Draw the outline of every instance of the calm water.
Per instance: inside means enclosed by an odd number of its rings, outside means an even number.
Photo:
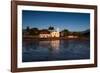
[[[89,59],[90,57],[90,41],[88,40],[82,40],[84,41],[80,40],[82,41],[78,40],[62,40],[46,41],[42,41],[30,40],[32,41],[28,40],[30,41],[26,40],[28,41],[23,41],[22,58],[23,62],[27,62],[40,61],[47,61],[62,60],[70,60]]]

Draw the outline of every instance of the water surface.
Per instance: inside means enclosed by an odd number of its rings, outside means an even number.
[[[22,53],[22,61],[24,62],[28,62],[43,61],[48,61],[63,60],[75,60],[86,59],[90,59],[90,41],[88,40],[58,40],[44,41],[28,40],[23,40]]]

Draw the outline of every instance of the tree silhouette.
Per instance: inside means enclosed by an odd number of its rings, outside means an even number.
[[[55,30],[54,29],[54,27],[50,26],[48,29],[51,31]]]
[[[30,29],[29,33],[31,34],[29,35],[39,35],[39,31],[38,28],[34,28]]]
[[[65,29],[61,31],[63,37],[64,36],[68,36],[69,32],[69,30],[67,29]]]
[[[27,33],[28,32],[29,32],[30,29],[28,25],[26,28]]]

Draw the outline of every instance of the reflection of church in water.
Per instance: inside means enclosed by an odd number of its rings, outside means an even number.
[[[53,42],[52,40],[50,44],[52,48],[53,49],[56,51],[59,50],[60,44],[60,40],[54,40]]]
[[[60,40],[52,40],[48,41],[39,41],[39,45],[40,47],[38,48],[44,48],[49,50],[49,52],[56,53],[59,51],[60,45]]]

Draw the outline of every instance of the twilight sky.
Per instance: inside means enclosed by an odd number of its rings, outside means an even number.
[[[58,12],[44,11],[37,11],[23,10],[22,13],[22,28],[24,29],[28,26],[31,28],[38,27],[36,28],[42,29],[46,29],[50,26],[52,26],[56,28],[54,29],[59,28],[60,30],[67,29],[70,31],[82,31],[86,30],[90,28],[90,14],[88,13],[76,13],[72,12],[74,13],[70,12]]]

